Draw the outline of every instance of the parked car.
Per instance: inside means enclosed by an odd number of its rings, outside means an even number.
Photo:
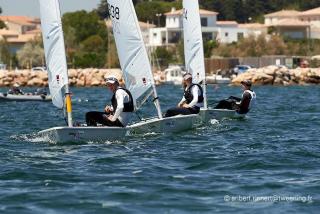
[[[0,70],[6,70],[6,64],[0,64]]]
[[[46,71],[46,67],[34,67],[30,70],[33,71]]]
[[[246,65],[238,65],[233,69],[233,73],[238,74],[236,75],[243,73],[247,71],[247,70],[252,68],[252,66]]]

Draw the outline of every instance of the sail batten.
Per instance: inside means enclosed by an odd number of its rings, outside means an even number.
[[[60,8],[58,0],[39,0],[40,8],[41,25],[44,47],[47,68],[48,74],[48,81],[49,85],[50,93],[52,97],[52,101],[55,106],[59,108],[63,108],[64,102],[62,90],[68,83],[67,65],[66,58],[62,26],[61,19],[61,15]]]

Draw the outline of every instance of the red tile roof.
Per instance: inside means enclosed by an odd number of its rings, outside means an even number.
[[[181,15],[183,14],[183,10],[181,9],[179,10],[173,10],[164,14],[167,16],[172,16]],[[205,9],[201,9],[199,10],[200,14],[201,15],[218,15],[218,13],[213,11],[203,10]]]
[[[316,16],[314,15],[320,16],[320,7],[319,7],[317,8],[316,8],[302,12],[301,15],[302,16]]]
[[[292,10],[280,10],[282,11],[273,12],[275,13],[266,14],[265,17],[291,17],[298,16],[302,13],[300,11]]]
[[[2,20],[4,22],[10,22],[22,25],[33,25],[38,22],[36,21],[38,20],[25,16],[0,16],[0,20]]]

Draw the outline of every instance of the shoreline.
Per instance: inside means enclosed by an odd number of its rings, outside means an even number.
[[[320,84],[320,68],[302,68],[290,69],[283,67],[269,66],[267,67],[250,69],[246,72],[232,78],[230,85],[240,85],[242,80],[251,80],[254,85],[266,85],[283,86],[300,85],[304,86]],[[120,83],[123,83],[122,73],[120,69],[104,69],[88,68],[86,69],[69,69],[68,72],[69,82],[70,86],[81,87],[90,87],[105,86],[105,77],[112,75],[119,79]],[[0,87],[10,87],[17,83],[23,87],[48,87],[48,76],[46,71],[18,70],[0,70]],[[166,84],[164,72],[156,72],[154,74],[156,85]]]

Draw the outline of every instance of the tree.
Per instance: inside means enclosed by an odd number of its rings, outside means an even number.
[[[216,49],[218,45],[216,41],[212,40],[205,41],[204,39],[203,43],[204,51],[204,57],[208,58],[211,57],[212,51],[215,47]]]
[[[169,51],[164,47],[157,47],[153,53],[152,53],[154,57],[154,58],[158,59],[161,66],[163,67],[167,67],[169,63],[173,61],[173,53]]]
[[[107,30],[104,21],[101,21],[96,11],[89,12],[83,11],[79,11],[71,13],[67,13],[62,17],[63,23],[65,40],[67,52],[67,56],[69,63],[72,62],[74,66],[85,67],[103,67],[105,64],[107,48]]]
[[[44,52],[41,38],[39,37],[35,38],[37,39],[31,40],[24,45],[22,49],[20,49],[17,53],[17,57],[20,66],[26,68],[30,68],[36,66],[43,66],[44,64]]]
[[[0,20],[0,29],[7,27],[6,26],[4,22]],[[0,6],[0,16],[2,13],[2,9]]]
[[[97,9],[96,10],[97,14],[99,15],[101,19],[105,19],[108,18],[108,13],[107,0],[101,0],[101,2],[99,4]],[[139,2],[143,2],[140,0],[133,0],[133,4],[135,5]]]
[[[105,64],[106,49],[104,46],[104,42],[102,38],[98,35],[94,35],[81,42],[80,47],[80,51],[75,53],[74,57],[75,61],[74,62],[76,66],[84,68],[89,67],[94,67],[99,68],[104,66]]]
[[[0,40],[0,64],[4,63],[5,64],[9,64],[10,62],[11,55],[9,49],[7,42],[4,40]]]
[[[67,28],[73,28],[75,33],[74,35],[75,37],[75,43],[79,43],[83,41],[89,37],[93,35],[98,35],[102,38],[106,38],[107,36],[106,27],[104,22],[99,19],[99,17],[96,12],[89,12],[89,13],[84,10],[70,13],[65,13],[62,19],[64,31],[67,32],[71,30]]]
[[[105,19],[108,18],[108,13],[107,0],[101,0],[100,4],[99,4],[97,9],[96,10],[97,13],[101,19]]]
[[[155,23],[159,24],[158,23],[158,18],[155,14],[161,14],[160,21],[160,25],[163,26],[165,25],[165,13],[168,12],[174,7],[177,9],[183,8],[182,7],[181,1],[168,2],[164,1],[146,1],[148,2],[143,2],[137,3],[136,7],[136,11],[139,21]]]

